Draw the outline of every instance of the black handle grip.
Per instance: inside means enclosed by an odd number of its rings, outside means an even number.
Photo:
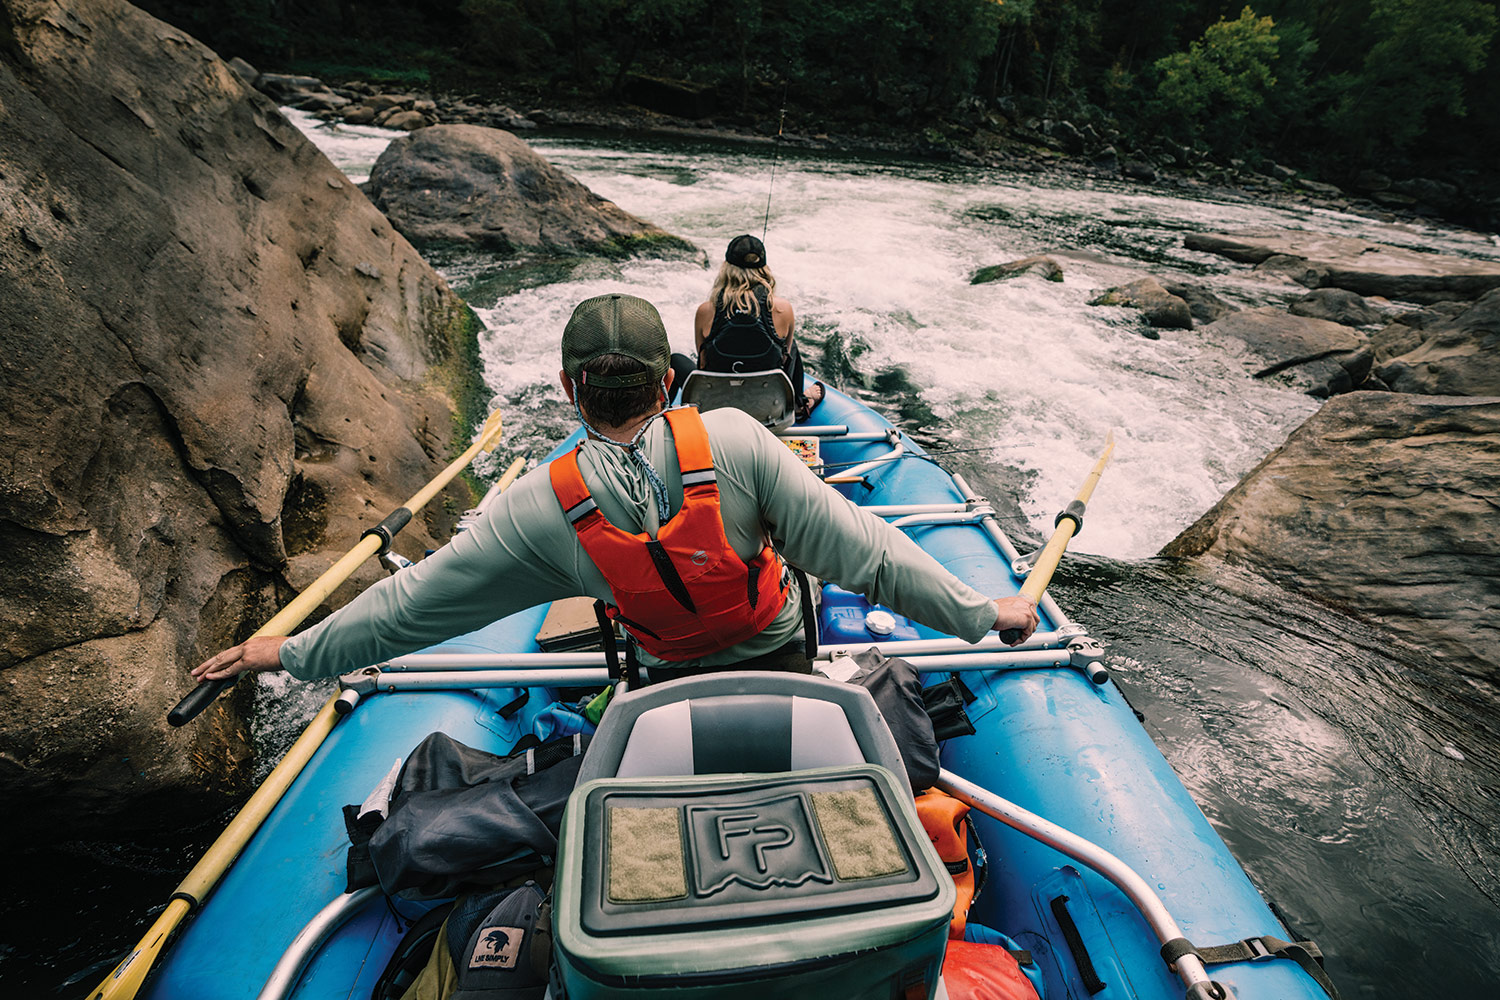
[[[194,690],[190,692],[168,713],[167,720],[171,726],[180,727],[200,714],[226,688],[235,684],[236,677],[201,682]]]
[[[1001,641],[1007,645],[1014,644],[1020,640],[1023,634],[1021,629],[1012,628],[999,631],[998,635]]]

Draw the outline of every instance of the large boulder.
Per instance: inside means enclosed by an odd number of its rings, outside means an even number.
[[[472,125],[438,125],[392,141],[373,166],[366,191],[399,231],[417,246],[436,248],[459,246],[498,254],[555,255],[599,254],[609,256],[646,255],[695,258],[702,255],[692,244],[630,214],[597,195],[555,167],[513,134],[499,129]]]
[[[200,812],[221,807],[247,775],[242,709],[249,683],[185,729],[169,729],[164,713],[193,686],[185,668],[245,635],[431,477],[451,457],[481,405],[474,316],[348,180],[261,95],[191,37],[117,0],[0,0],[0,497],[0,546],[8,555],[0,596],[0,791],[10,810],[5,833],[20,837],[62,822],[73,832],[169,824],[180,818],[167,804]],[[413,557],[447,535],[452,513],[473,502],[467,486],[452,488],[402,535],[397,547]],[[332,607],[382,574],[369,564],[329,602]]]
[[[1421,343],[1379,367],[1380,378],[1394,390],[1407,393],[1487,396],[1500,396],[1500,289],[1485,295],[1469,309],[1454,318],[1432,323],[1423,330]]]
[[[1500,495],[1500,398],[1412,396],[1381,392],[1358,392],[1329,401],[1200,519],[1167,546],[1162,556],[1216,559],[1250,569],[1282,585],[1377,620],[1436,652],[1462,660],[1469,671],[1500,680],[1500,525],[1495,498]]]
[[[1284,383],[1315,396],[1321,397],[1349,391],[1362,385],[1373,364],[1374,353],[1366,337],[1350,327],[1324,320],[1292,315],[1268,306],[1228,314],[1203,328],[1203,335],[1232,338],[1243,343],[1249,353],[1249,373],[1257,378],[1277,378]]]
[[[1310,287],[1336,287],[1364,295],[1421,303],[1460,299],[1475,299],[1500,285],[1500,263],[1421,251],[1359,239],[1304,231],[1266,230],[1234,234],[1192,233],[1184,238],[1186,248],[1219,254],[1244,263],[1276,266]]]

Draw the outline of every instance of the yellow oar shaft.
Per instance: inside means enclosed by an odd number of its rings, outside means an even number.
[[[334,709],[335,695],[320,710],[276,766],[179,885],[173,899],[131,953],[92,994],[90,1000],[132,1000],[174,929],[213,887],[267,817],[335,725],[338,716]],[[302,621],[366,559],[382,548],[382,538],[368,535],[291,602],[255,632],[254,636],[286,634]],[[482,451],[492,451],[501,437],[500,412],[495,410],[486,421],[473,444],[404,505],[412,514],[419,510]],[[516,459],[502,478],[502,490],[518,475],[526,459]],[[191,906],[182,896],[192,898]]]
[[[1046,590],[1069,542],[1078,529],[1078,522],[1071,516],[1062,516],[1053,534],[1036,557],[1019,593],[1034,603],[1038,601]],[[1113,451],[1114,444],[1112,431],[1107,438],[1105,450],[1096,462],[1075,497],[1074,503],[1080,508],[1089,500]]]
[[[198,903],[214,886],[269,814],[339,719],[334,707],[336,695],[328,700],[277,765],[179,885],[171,901],[136,947],[91,996],[90,1000],[127,1000],[134,997],[171,933],[192,909],[184,895]]]

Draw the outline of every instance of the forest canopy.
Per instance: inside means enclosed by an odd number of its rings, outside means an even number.
[[[684,0],[243,0],[234,6],[177,0],[147,0],[146,8],[192,32],[226,56],[241,55],[264,68],[336,76],[418,80],[434,88],[474,91],[527,88],[539,94],[601,100],[617,99],[632,74],[667,78],[704,89],[717,116],[763,117],[785,102],[814,127],[937,129],[975,108],[1109,124],[1129,145],[1163,139],[1216,154],[1308,164],[1333,175],[1365,168],[1420,171],[1461,163],[1492,171],[1490,151],[1500,148],[1500,117],[1490,111],[1500,103],[1496,5],[1478,0],[1257,0],[1252,4],[1178,0],[746,0],[731,4]]]

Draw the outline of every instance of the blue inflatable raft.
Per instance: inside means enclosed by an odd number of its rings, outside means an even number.
[[[1173,1000],[1231,995],[1249,1000],[1319,1000],[1329,995],[1308,949],[1296,945],[1209,824],[1105,672],[1100,644],[1044,597],[1041,628],[1025,645],[1006,648],[993,637],[975,648],[894,615],[871,617],[861,597],[829,587],[821,604],[820,662],[872,646],[913,663],[931,684],[957,674],[972,697],[965,709],[977,732],[945,741],[939,788],[969,804],[989,874],[969,913],[969,922],[997,930],[1022,948],[1043,1000]],[[433,904],[387,897],[375,889],[345,895],[347,838],[342,808],[362,801],[429,733],[442,732],[471,747],[503,754],[529,733],[545,739],[558,731],[559,706],[605,684],[602,653],[543,653],[535,640],[548,608],[536,607],[418,655],[345,678],[344,713],[218,883],[159,953],[141,994],[160,1000],[248,1000],[258,997],[367,999],[410,923]],[[699,923],[704,955],[737,950],[735,966],[792,965],[787,948],[830,950],[829,941],[868,935],[870,956],[887,947],[941,949],[952,893],[924,838],[900,839],[914,820],[909,795],[897,795],[877,751],[858,767],[817,766],[795,773],[813,784],[782,788],[785,777],[718,777],[681,788],[662,778],[599,777],[573,792],[554,891],[557,944],[587,983],[567,995],[751,996],[725,976],[694,975],[685,945],[651,960],[661,968],[588,980],[588,971],[626,960],[608,947],[617,917],[571,880],[598,881],[590,851],[603,850],[582,831],[591,802],[704,800],[768,788],[781,798],[858,793],[880,803],[910,874],[897,893],[910,934],[864,896],[807,895],[823,909],[796,914],[792,889],[761,920],[748,902],[723,920],[704,909],[673,918]],[[1001,531],[989,505],[867,406],[831,389],[814,414],[818,426],[794,426],[785,433],[817,439],[821,464],[845,496],[894,522],[954,574],[989,595],[1018,593],[1025,561]],[[917,976],[861,995],[842,991],[852,980],[826,975],[758,995],[946,997],[948,986],[903,952]],[[615,700],[603,722],[637,698],[636,716],[662,706],[657,684]],[[855,730],[861,746],[876,738]]]

